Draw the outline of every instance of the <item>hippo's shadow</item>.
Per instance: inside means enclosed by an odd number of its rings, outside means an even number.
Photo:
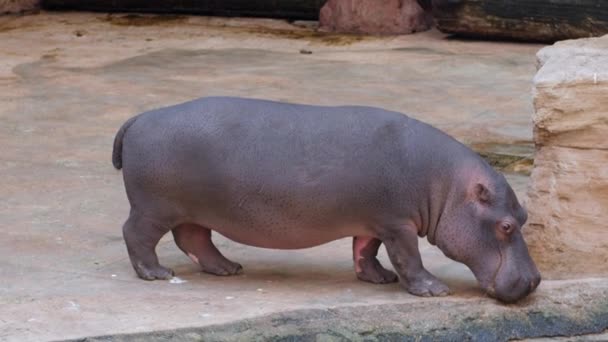
[[[373,284],[358,280],[352,267],[352,262],[347,258],[338,261],[334,260],[330,263],[321,264],[315,260],[302,260],[295,258],[269,258],[262,256],[258,258],[238,259],[234,257],[234,262],[240,262],[243,267],[242,273],[234,276],[218,276],[201,272],[198,266],[184,256],[172,255],[166,264],[174,270],[177,276],[187,279],[192,283],[211,284],[218,286],[237,286],[245,288],[263,288],[270,286],[278,290],[301,291],[306,292],[312,289],[333,289],[337,288],[348,289],[358,292],[399,295],[406,293],[398,283],[386,284]],[[481,290],[472,274],[462,265],[455,263],[451,263],[437,267],[432,267],[431,271],[449,286],[454,296],[467,298],[472,297],[486,297],[485,293]],[[384,262],[385,267],[392,270],[391,264]]]

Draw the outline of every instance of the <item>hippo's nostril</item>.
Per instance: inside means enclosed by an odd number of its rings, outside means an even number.
[[[526,280],[521,276],[520,276],[511,283],[511,288],[514,289],[521,288],[521,286],[525,284]]]

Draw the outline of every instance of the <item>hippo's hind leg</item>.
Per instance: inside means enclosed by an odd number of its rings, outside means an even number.
[[[213,243],[211,239],[211,230],[195,224],[183,224],[176,227],[172,230],[176,243],[180,249],[196,263],[200,265],[203,272],[223,276],[234,275],[239,273],[242,269],[241,265],[231,261],[222,255]]]
[[[147,219],[132,212],[123,226],[123,236],[125,240],[128,252],[132,265],[139,277],[146,280],[163,279],[170,279],[174,274],[172,270],[161,265],[159,263],[155,248],[162,236],[166,234],[169,229],[151,219]]]
[[[397,281],[398,279],[397,275],[393,272],[384,268],[377,259],[377,252],[382,242],[375,238],[358,236],[353,238],[353,258],[356,272],[358,279],[369,282],[379,284],[392,283]]]

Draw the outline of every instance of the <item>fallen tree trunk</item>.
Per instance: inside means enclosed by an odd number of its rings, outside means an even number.
[[[138,12],[161,13],[175,13],[230,16],[248,16],[282,18],[308,20],[314,20],[318,19],[320,9],[326,0],[292,0],[288,1],[276,0],[43,0],[43,8],[53,10],[78,10],[112,12]]]
[[[608,1],[604,0],[434,0],[436,25],[441,32],[471,37],[508,39],[543,42],[553,42],[559,40],[600,36],[608,33]],[[430,0],[423,0],[429,4]]]

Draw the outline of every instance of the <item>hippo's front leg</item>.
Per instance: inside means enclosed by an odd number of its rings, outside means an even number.
[[[386,247],[388,255],[400,279],[400,283],[411,294],[419,296],[444,296],[450,293],[449,288],[442,282],[424,268],[418,246],[418,239],[416,227],[408,225],[389,228],[383,235],[382,240]]]

